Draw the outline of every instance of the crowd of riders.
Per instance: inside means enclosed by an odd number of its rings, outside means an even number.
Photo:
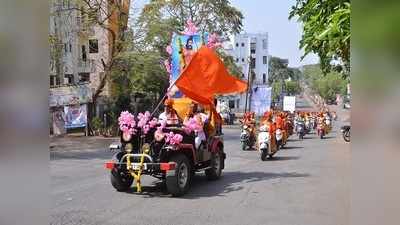
[[[244,136],[249,140],[248,147],[252,148],[252,145],[257,145],[257,131],[259,131],[261,127],[265,127],[271,137],[276,137],[276,131],[281,132],[283,146],[290,135],[297,134],[301,140],[304,136],[314,130],[318,136],[322,138],[330,132],[332,128],[332,120],[336,120],[337,118],[336,112],[325,109],[318,111],[296,111],[292,113],[286,111],[272,110],[266,112],[257,120],[254,112],[246,112],[240,121],[243,133],[247,130],[248,135]],[[271,138],[270,143],[272,149],[278,144],[276,138]]]

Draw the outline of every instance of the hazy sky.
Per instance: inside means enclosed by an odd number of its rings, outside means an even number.
[[[244,31],[249,33],[254,32],[268,32],[269,36],[269,51],[271,55],[289,59],[289,66],[294,67],[306,64],[318,63],[318,57],[314,55],[307,56],[302,62],[299,58],[303,55],[303,51],[298,48],[302,30],[301,24],[294,20],[288,20],[289,11],[295,3],[295,0],[231,0],[232,5],[240,9],[244,16]],[[134,0],[133,2],[134,12],[138,11],[148,0]]]

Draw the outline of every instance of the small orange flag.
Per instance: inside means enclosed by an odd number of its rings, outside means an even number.
[[[203,46],[194,54],[193,58],[177,80],[176,85],[183,94],[188,97],[202,104],[207,105],[213,104],[214,95],[219,94],[239,93],[247,90],[247,83],[230,75],[223,63],[215,52],[207,47]]]

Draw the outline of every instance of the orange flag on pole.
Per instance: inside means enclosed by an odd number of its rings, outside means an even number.
[[[213,104],[213,99],[216,94],[220,94],[239,93],[247,90],[247,83],[230,75],[223,63],[215,52],[207,47],[203,46],[195,53],[189,64],[185,69],[177,80],[176,85],[183,94],[192,99],[202,104],[207,105]]]

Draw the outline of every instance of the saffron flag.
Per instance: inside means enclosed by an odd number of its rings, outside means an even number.
[[[194,55],[189,64],[185,69],[177,80],[176,85],[184,95],[203,105],[209,105],[213,104],[214,95],[218,94],[239,93],[247,90],[247,83],[230,75],[223,63],[215,52],[203,45]]]

